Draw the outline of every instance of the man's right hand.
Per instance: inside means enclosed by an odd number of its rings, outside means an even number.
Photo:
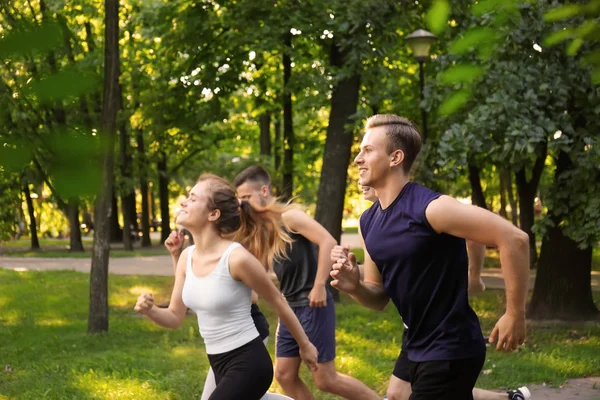
[[[349,246],[336,245],[331,251],[330,256],[332,262],[336,262],[340,259],[344,258],[348,258],[349,250]]]
[[[169,237],[165,240],[164,244],[167,249],[172,256],[173,257],[178,259],[182,253],[184,241],[185,240],[183,232],[178,230],[175,230],[170,233]]]
[[[339,258],[332,267],[332,271],[330,274],[333,279],[330,284],[337,289],[349,293],[353,293],[358,287],[360,279],[360,272],[356,262],[355,254],[350,252],[347,258]]]

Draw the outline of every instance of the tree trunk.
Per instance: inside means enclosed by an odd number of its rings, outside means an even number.
[[[281,169],[281,152],[282,148],[281,129],[281,122],[280,115],[277,113],[274,127],[275,131],[274,148],[274,156],[275,170],[279,173]]]
[[[357,72],[351,75],[341,79],[335,84],[332,91],[330,112],[319,187],[315,218],[335,239],[339,244],[341,237],[341,228],[346,188],[348,167],[350,160],[353,137],[354,116],[357,110],[360,87],[360,76]],[[342,68],[346,62],[347,51],[342,51],[334,41],[331,48],[330,61],[332,66]],[[335,302],[340,300],[339,292],[334,288],[330,286]]]
[[[70,237],[70,241],[69,252],[83,252],[84,248],[82,243],[82,239],[80,226],[79,211],[79,203],[77,199],[71,199],[67,205],[66,203],[66,208],[69,224]]]
[[[34,207],[28,183],[23,184],[23,191],[25,195],[30,222],[31,246],[31,250],[39,250],[40,246],[37,231],[37,226]]]
[[[168,237],[171,229],[170,226],[169,197],[168,186],[167,163],[167,158],[165,153],[161,152],[158,164],[159,195],[161,220],[161,243],[165,241]]]
[[[90,296],[88,326],[88,332],[92,333],[108,331],[109,316],[108,301],[108,273],[110,246],[110,225],[114,170],[114,148],[116,129],[116,120],[118,103],[119,65],[119,27],[118,0],[105,0],[105,42],[104,65],[104,89],[102,103],[101,130],[101,138],[105,144],[102,165],[103,177],[101,191],[96,202],[94,240],[90,279]]]
[[[555,226],[549,229],[547,235],[543,240],[533,295],[529,308],[529,317],[533,319],[546,319],[579,320],[594,318],[598,316],[598,311],[593,300],[591,288],[591,276],[592,248],[580,249],[575,241],[565,236],[558,225],[560,221],[555,220]]]
[[[118,243],[123,241],[123,231],[120,225],[118,218],[119,210],[118,206],[118,202],[115,189],[113,184],[112,192],[111,205],[112,212],[110,218],[110,243]]]
[[[502,172],[505,177],[508,200],[511,208],[511,220],[513,225],[517,226],[519,213],[513,190],[512,176],[512,172],[508,169],[504,169]]]
[[[126,194],[121,196],[121,209],[123,216],[123,231],[122,238],[125,250],[129,251],[133,251],[132,230],[132,221],[135,215],[131,215],[131,201],[132,191],[129,187],[129,182],[132,182],[132,172],[131,163],[132,165],[131,155],[129,149],[129,140],[125,120],[123,119],[119,128],[121,177],[125,187]],[[124,104],[123,99],[122,88],[119,84],[119,97],[120,103],[119,105],[122,113],[124,110]]]
[[[564,235],[561,229],[561,219],[555,215],[551,208],[549,212],[549,217],[553,224],[543,239],[538,269],[532,298],[529,308],[529,317],[536,319],[582,320],[598,317],[598,310],[594,303],[591,287],[592,248],[580,249],[575,241]],[[572,164],[567,153],[560,151],[555,172],[555,181],[571,168]]]
[[[538,258],[535,235],[532,230],[535,218],[534,209],[534,202],[542,172],[543,172],[547,151],[547,146],[543,145],[542,154],[538,156],[533,168],[531,179],[527,181],[526,169],[522,168],[516,172],[516,182],[519,199],[519,210],[520,228],[528,234],[530,247],[530,264],[532,269],[536,268]]]
[[[137,130],[137,138],[140,179],[141,201],[141,226],[142,238],[141,247],[151,247],[152,245],[150,237],[150,215],[148,199],[149,195],[148,190],[148,185],[146,173],[147,163],[144,144],[143,131],[140,129]]]
[[[281,118],[280,113],[275,114],[274,135],[273,151],[274,163],[274,168],[276,173],[274,177],[274,187],[277,196],[281,196],[281,174],[282,164],[281,166],[282,158],[282,129]]]
[[[507,184],[506,177],[504,173],[504,170],[502,170],[499,175],[500,181],[500,208],[499,213],[503,218],[508,219],[508,215],[506,209],[507,204],[506,199]]]
[[[338,81],[332,91],[330,115],[329,119],[320,180],[315,218],[339,243],[341,236],[341,226],[346,189],[348,165],[349,165],[353,140],[353,129],[346,126],[354,126],[353,117],[357,110],[360,85],[360,75],[356,73]],[[342,51],[335,42],[331,50],[331,65],[339,68],[344,66],[348,52]]]
[[[480,169],[472,164],[468,165],[469,176],[469,180],[471,185],[472,191],[472,204],[478,206],[482,208],[487,209],[486,199],[482,187],[480,177]]]
[[[270,128],[271,122],[271,114],[268,111],[260,115],[260,154],[264,156],[271,156],[271,132]]]
[[[293,195],[293,172],[294,166],[293,161],[295,141],[293,126],[292,103],[292,94],[289,85],[291,77],[291,58],[290,54],[292,50],[292,34],[288,32],[284,36],[284,45],[283,61],[284,79],[283,102],[283,139],[284,153],[283,168],[282,197],[285,201],[291,199]]]

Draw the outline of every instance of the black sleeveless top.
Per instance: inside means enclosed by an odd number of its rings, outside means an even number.
[[[286,253],[287,257],[274,262],[273,269],[280,283],[280,290],[285,297],[290,307],[308,306],[310,302],[308,296],[313,288],[318,266],[318,259],[316,246],[310,241],[303,236],[299,234],[288,232],[293,241],[292,244],[287,246]]]
[[[403,347],[411,361],[417,362],[471,358],[485,354],[486,348],[477,316],[469,305],[467,293],[468,281],[468,261],[464,239],[445,234],[438,234],[430,225],[426,217],[426,210],[430,202],[438,198],[440,194],[410,181],[404,187],[399,195],[386,209],[382,209],[378,200],[361,215],[360,224],[366,247],[381,274],[384,288],[402,317],[407,328]]]

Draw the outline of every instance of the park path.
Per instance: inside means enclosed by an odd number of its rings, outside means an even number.
[[[144,256],[132,258],[110,258],[109,273],[124,275],[146,275],[169,276],[173,274],[172,264],[170,256]],[[72,270],[89,273],[92,261],[88,258],[38,258],[10,257],[0,256],[0,268],[23,270]],[[494,268],[486,268],[482,273],[482,278],[486,286],[491,289],[504,289],[504,283],[501,270]],[[351,248],[361,247],[358,234],[344,234],[341,241],[343,245],[347,245]],[[600,272],[592,271],[592,291],[600,291]],[[530,287],[532,290],[535,278],[535,271],[530,272]]]

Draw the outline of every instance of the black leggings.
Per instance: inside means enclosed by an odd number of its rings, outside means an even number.
[[[217,386],[208,400],[236,400],[241,399],[258,400],[268,391],[273,379],[273,365],[269,354],[261,339],[258,337],[250,342],[234,350],[225,353],[208,355],[210,364],[214,371]]]

